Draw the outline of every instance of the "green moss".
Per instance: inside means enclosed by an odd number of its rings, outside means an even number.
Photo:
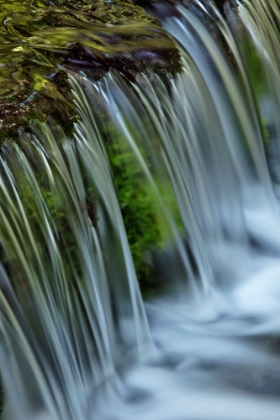
[[[12,0],[0,1],[0,17],[2,22],[6,21],[7,25],[0,26],[0,51],[1,61],[0,84],[0,148],[8,136],[17,140],[17,131],[21,126],[26,127],[32,118],[45,122],[51,117],[62,126],[68,136],[73,130],[73,122],[77,116],[72,103],[70,88],[67,82],[67,76],[62,69],[76,73],[82,70],[91,77],[99,79],[111,68],[133,79],[137,72],[151,70],[160,72],[164,70],[175,72],[180,69],[180,58],[172,40],[160,27],[156,19],[145,13],[143,9],[129,1],[113,0],[109,2],[102,0],[91,1],[87,0],[49,0],[17,2]],[[138,54],[139,50],[147,54],[139,59]],[[149,56],[149,50],[155,53]]]
[[[146,165],[146,170],[144,171],[135,153],[115,127],[109,125],[107,120],[107,128],[105,144],[110,160],[112,171],[112,176],[121,210],[131,252],[138,279],[143,293],[155,288],[155,273],[154,256],[162,253],[167,243],[171,243],[173,237],[170,226],[167,222],[163,208],[166,204],[172,214],[179,230],[182,228],[182,223],[173,189],[167,174],[160,173],[160,178],[153,172],[152,159],[145,147],[141,136],[128,120],[127,127]],[[155,130],[151,128],[150,135],[150,140],[156,150],[160,153],[160,143]],[[143,116],[143,125],[147,127],[148,121]],[[146,175],[149,170],[151,175]]]
[[[145,283],[149,275],[149,265],[147,260],[148,252],[153,248],[160,247],[161,236],[154,209],[154,203],[147,187],[147,183],[140,171],[137,170],[137,166],[133,167],[130,163],[134,160],[133,156],[129,153],[125,153],[117,149],[116,143],[108,142],[106,144],[110,160],[113,173],[113,178],[125,226],[136,271],[140,282]]]

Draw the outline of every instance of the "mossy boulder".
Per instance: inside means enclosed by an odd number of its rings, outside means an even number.
[[[46,121],[51,116],[68,133],[72,131],[73,122],[77,116],[73,105],[69,86],[67,80],[67,72],[82,72],[95,79],[101,78],[112,67],[127,78],[134,79],[137,72],[153,71],[158,72],[164,71],[175,72],[181,67],[178,53],[171,39],[161,28],[158,22],[141,8],[128,1],[114,0],[110,1],[68,1],[64,0],[19,2],[9,0],[1,5],[0,17],[2,22],[7,22],[0,29],[0,55],[1,59],[0,78],[0,147],[8,138],[17,139],[17,129],[22,126],[26,127],[31,119]]]

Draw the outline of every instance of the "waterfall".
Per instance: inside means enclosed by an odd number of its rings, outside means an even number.
[[[134,82],[125,80],[112,70],[97,83],[82,73],[69,76],[73,99],[80,116],[71,139],[55,124],[31,123],[29,129],[20,131],[18,144],[7,144],[2,148],[0,158],[0,364],[5,399],[4,420],[89,420],[93,419],[198,420],[278,420],[280,409],[278,398],[280,390],[279,348],[280,287],[279,148],[280,70],[279,7],[277,1],[238,1],[236,8],[227,14],[230,25],[212,3],[194,2],[206,15],[211,24],[200,20],[186,5],[177,6],[176,16],[163,21],[162,25],[178,45],[182,69],[177,76],[138,74]],[[156,230],[158,243],[147,249],[145,263],[150,266],[156,292],[144,303],[139,287],[124,209],[128,200],[144,206],[150,225]],[[129,182],[130,197],[120,197],[116,176],[116,166],[121,182]],[[139,204],[135,195],[139,188],[142,200]]]

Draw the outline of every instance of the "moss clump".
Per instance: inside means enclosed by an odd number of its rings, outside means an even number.
[[[182,224],[175,195],[168,176],[160,171],[160,175],[154,172],[152,153],[160,153],[160,142],[156,130],[150,126],[151,150],[146,150],[141,136],[130,120],[126,121],[128,131],[135,144],[133,148],[125,138],[125,134],[118,131],[117,127],[111,125],[105,117],[106,133],[103,133],[105,139],[104,143],[110,160],[112,171],[112,176],[116,191],[136,272],[143,293],[145,293],[158,287],[158,282],[155,282],[156,263],[155,256],[162,253],[167,243],[172,243],[173,238],[170,226],[167,221],[163,208],[165,202],[171,211],[177,226],[181,230]],[[139,116],[144,127],[152,123],[140,112]],[[145,170],[139,160],[145,161]],[[136,155],[135,148],[139,151]]]
[[[28,127],[30,121],[34,119],[42,122],[46,122],[51,118],[56,123],[62,126],[67,135],[71,134],[73,127],[73,123],[77,118],[77,114],[74,106],[72,103],[72,98],[68,82],[66,73],[62,72],[57,72],[50,81],[39,74],[34,73],[34,87],[27,87],[25,91],[21,92],[12,90],[9,96],[7,92],[5,99],[0,97],[0,147],[6,142],[8,138],[13,139],[16,143],[18,140],[18,129],[21,127]],[[40,85],[38,80],[43,81]]]
[[[109,2],[98,0],[94,2],[86,0],[75,1],[69,0],[43,0],[20,2],[9,0],[5,2],[1,1],[0,16],[2,23],[8,17],[6,26],[0,27],[1,60],[0,89],[0,148],[8,136],[17,140],[17,129],[22,126],[26,127],[31,119],[46,122],[49,116],[62,126],[67,135],[71,132],[76,115],[72,105],[70,89],[65,71],[76,73],[82,71],[95,79],[100,79],[111,67],[133,80],[137,72],[151,69],[155,71],[167,70],[173,72],[180,67],[180,59],[172,40],[160,27],[156,19],[146,14],[142,8],[129,1],[113,0]]]
[[[154,209],[154,202],[147,186],[147,182],[139,170],[133,170],[129,164],[131,156],[116,149],[116,145],[108,142],[107,149],[109,154],[113,175],[113,179],[127,233],[127,235],[136,272],[141,285],[145,288],[149,280],[150,269],[149,260],[149,250],[161,247],[161,236]]]

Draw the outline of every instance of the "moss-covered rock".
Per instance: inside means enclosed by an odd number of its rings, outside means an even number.
[[[113,0],[109,2],[101,0],[91,1],[70,1],[66,0],[17,2],[12,0],[0,1],[0,20],[5,23],[0,29],[0,148],[8,137],[16,139],[19,126],[27,126],[31,118],[46,122],[49,116],[61,125],[66,133],[70,133],[76,116],[72,101],[66,74],[68,72],[76,73],[82,71],[94,79],[100,79],[111,67],[133,80],[138,71],[163,71],[176,72],[180,67],[179,56],[171,39],[161,28],[156,19],[148,15],[141,7],[133,5],[130,1]]]

